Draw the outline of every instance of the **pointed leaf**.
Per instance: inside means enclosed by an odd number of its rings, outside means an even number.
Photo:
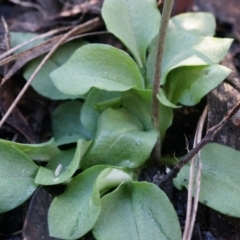
[[[202,171],[202,175],[199,201],[204,204],[222,213],[227,215],[236,217],[240,218],[240,211],[239,207],[240,203],[240,190],[239,192],[240,184],[239,172],[240,166],[240,152],[226,146],[214,143],[210,143],[204,147],[201,151]],[[188,183],[189,169],[189,165],[185,165],[181,170],[176,179],[174,179],[174,185],[179,189],[183,187],[183,186],[187,187]]]
[[[136,64],[130,56],[123,51],[108,45],[98,44],[92,44],[90,45],[86,45],[77,50],[67,62],[67,63],[63,65],[51,73],[51,77],[55,85],[58,89],[66,94],[75,95],[83,95],[89,92],[89,90],[93,87],[109,91],[124,91],[134,87],[139,88],[144,88],[144,81],[140,73]]]
[[[79,140],[76,149],[72,149],[63,151],[54,158],[50,160],[46,166],[47,167],[40,167],[37,174],[35,181],[35,183],[43,185],[53,185],[65,182],[66,181],[71,178],[76,171],[79,167],[79,164],[83,156],[90,146],[91,145],[91,141],[87,142],[83,140]]]
[[[210,66],[205,66],[185,67],[181,67],[174,70],[169,73],[167,82],[166,86],[168,94],[168,99],[173,103],[180,103],[184,105],[191,106],[196,104],[207,94],[216,87],[230,74],[231,70],[223,66],[217,65],[212,65]]]
[[[50,139],[48,142],[37,144],[26,144],[18,143],[1,139],[0,138],[0,143],[4,144],[5,146],[9,146],[15,148],[19,150],[29,157],[30,158],[35,161],[48,161],[60,153],[60,151],[57,147],[56,143],[55,143],[54,139]]]
[[[34,179],[38,169],[38,167],[33,161],[20,151],[2,142],[0,144],[0,151],[1,155],[0,160],[0,183],[1,181],[0,188],[0,213],[8,211],[20,205],[29,198],[38,186],[34,183]]]
[[[189,13],[185,13],[177,15],[171,18],[169,24],[169,31],[179,30],[182,31],[186,31],[193,34],[207,36],[213,36],[215,33],[216,27],[216,23],[214,15],[210,13],[202,12],[197,12],[191,13],[193,12],[187,12]]]
[[[83,41],[75,40],[61,46],[57,50],[46,63],[41,69],[31,84],[34,89],[40,94],[48,98],[56,100],[62,99],[66,99],[80,97],[78,96],[67,95],[58,90],[54,85],[49,75],[52,71],[56,69],[67,61],[76,50],[85,44],[87,44]],[[24,70],[23,74],[26,80],[28,80],[45,56],[41,56],[33,60],[29,63],[28,63],[24,69]]]
[[[124,182],[128,182],[132,180],[131,176],[128,171],[118,168],[113,168],[106,166],[95,166],[74,177],[73,179],[67,187],[64,193],[58,197],[55,198],[51,205],[48,218],[50,235],[62,239],[77,239],[87,233],[94,225],[100,213],[101,208],[100,203],[100,195],[99,191],[104,192],[104,189],[108,189],[112,187],[116,187]]]
[[[144,182],[134,182],[121,186],[115,191],[104,196],[101,201],[102,206],[102,210],[98,219],[98,220],[93,229],[93,233],[96,239],[101,240],[121,240],[126,239],[143,240],[147,239],[176,240],[181,239],[181,232],[177,216],[171,203],[165,194],[156,186],[152,184]]]
[[[119,38],[132,54],[140,67],[143,68],[145,64],[146,58],[146,52],[149,45],[151,41],[157,34],[159,30],[160,19],[160,15],[159,11],[157,7],[156,1],[152,0],[137,0],[139,1],[131,0],[121,0],[115,1],[109,0],[105,0],[103,6],[102,11],[102,15],[108,30],[114,34],[118,38]]]
[[[112,109],[106,109],[99,117],[97,130],[95,138],[91,147],[84,157],[81,163],[81,167],[85,169],[98,164],[106,164],[110,165],[127,167],[131,168],[135,168],[141,165],[148,159],[155,144],[157,138],[157,134],[154,130],[144,131],[143,127],[139,120],[132,114],[125,109],[120,109],[116,110]]]
[[[97,125],[98,118],[100,114],[97,110],[95,106],[97,103],[112,99],[113,98],[120,97],[120,93],[118,92],[110,92],[102,90],[96,88],[92,88],[87,95],[82,107],[81,112],[80,119],[85,129],[86,129],[90,132],[92,136],[95,136]]]
[[[52,128],[53,136],[55,139],[57,145],[61,145],[71,143],[77,142],[80,139],[84,139],[86,140],[91,138],[91,136],[83,126],[80,121],[79,117],[82,105],[82,103],[78,101],[69,101],[60,105],[53,111],[51,115],[52,123]]]
[[[164,50],[162,69],[161,84],[165,84],[167,75],[170,71],[178,67],[183,66],[192,66],[209,65],[216,64],[221,61],[226,54],[232,42],[232,39],[226,38],[222,39],[218,38],[197,36],[183,31],[172,31],[168,33]],[[154,64],[156,56],[156,37],[152,43],[150,47],[150,52],[148,57],[147,66],[147,75],[148,83],[151,85],[154,74]]]

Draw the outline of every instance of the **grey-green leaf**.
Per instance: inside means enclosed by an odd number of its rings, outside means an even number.
[[[52,71],[56,69],[67,61],[74,52],[75,51],[86,43],[83,41],[78,40],[74,40],[61,46],[57,50],[46,63],[41,69],[31,84],[34,89],[40,94],[48,98],[55,100],[75,98],[79,97],[81,96],[77,96],[67,95],[58,90],[54,85],[49,75]],[[35,59],[28,63],[24,69],[23,73],[26,80],[28,80],[45,56],[42,56]]]
[[[1,181],[0,188],[0,213],[8,211],[20,205],[29,198],[36,189],[38,185],[34,183],[34,179],[38,169],[38,166],[28,157],[19,150],[2,142],[0,144],[0,165],[1,163],[0,172],[0,183]]]
[[[93,229],[93,233],[96,239],[101,240],[123,240],[127,239],[142,240],[150,239],[173,240],[181,240],[181,232],[177,215],[171,203],[165,194],[156,186],[152,184],[144,182],[134,182],[122,186],[113,192],[104,196],[101,201],[102,206],[102,210],[98,219]]]
[[[146,89],[142,90],[132,89],[130,90],[122,93],[122,104],[124,108],[125,108],[136,116],[141,122],[146,130],[150,130],[153,129],[151,114],[152,92],[152,90]],[[166,130],[171,126],[173,117],[173,109],[164,105],[160,103],[159,108],[159,118],[160,132],[161,140],[163,140]]]
[[[82,102],[78,101],[74,100],[76,101],[69,101],[64,103],[60,105],[53,111],[51,115],[53,136],[55,139],[57,145],[61,145],[71,143],[77,142],[79,139],[83,139],[87,140],[92,138],[89,132],[85,129],[80,121],[79,117],[82,105]]]
[[[100,196],[97,187],[95,183],[97,178],[99,174],[105,167],[99,166],[96,168],[92,168],[73,178],[73,179],[68,185],[65,191],[61,196],[55,197],[50,207],[48,217],[48,222],[50,235],[56,238],[67,239],[76,239],[82,236],[88,232],[94,225],[99,215],[101,209],[100,200]]]
[[[182,106],[178,106],[174,104],[170,101],[169,100],[166,95],[164,90],[161,88],[160,89],[160,90],[157,96],[157,98],[159,101],[159,102],[168,107],[173,108],[179,108]]]
[[[81,112],[80,118],[81,122],[86,130],[93,136],[95,136],[97,125],[98,118],[100,114],[97,110],[95,106],[95,104],[118,97],[120,97],[120,93],[118,92],[110,92],[102,90],[96,88],[92,88],[87,95],[82,107]]]
[[[194,66],[209,65],[216,64],[221,61],[226,54],[232,42],[232,39],[226,38],[223,39],[210,37],[205,37],[199,36],[182,31],[172,31],[168,33],[164,50],[162,69],[161,84],[165,84],[168,73],[172,70],[178,67],[183,66]],[[150,51],[147,62],[147,76],[148,84],[152,84],[154,73],[154,64],[156,56],[156,37],[152,43],[149,51]]]
[[[49,161],[46,167],[41,166],[38,171],[37,175],[35,179],[35,183],[43,185],[53,185],[62,183],[70,179],[79,167],[79,164],[82,158],[82,157],[90,146],[91,145],[91,141],[87,142],[83,140],[78,140],[76,149],[72,149],[63,151],[59,153],[59,154]]]
[[[103,111],[99,118],[98,123],[96,135],[93,142],[92,146],[83,158],[81,162],[81,167],[85,169],[98,164],[106,164],[110,165],[126,167],[131,168],[135,168],[143,164],[149,157],[157,139],[157,134],[154,130],[144,131],[143,125],[141,123],[133,114],[126,110],[127,109],[122,108],[117,110],[111,109],[107,109]]]
[[[122,183],[131,181],[132,179],[130,171],[119,168],[114,168],[107,166],[94,166],[73,178],[73,179],[68,185],[64,193],[53,200],[49,212],[48,218],[50,235],[62,239],[77,239],[85,234],[92,229],[100,213],[101,208],[99,191],[103,193],[110,188],[116,187]]]
[[[170,19],[169,26],[169,31],[179,30],[182,31],[186,31],[193,34],[205,36],[213,36],[215,33],[216,27],[216,23],[214,15],[210,13],[204,12],[190,12],[186,13],[183,13],[175,16]]]
[[[166,86],[168,99],[174,104],[179,103],[184,105],[191,106],[196,104],[208,93],[217,86],[230,74],[231,70],[223,66],[217,65],[212,65],[210,66],[182,67],[175,69],[169,73]]]
[[[140,67],[143,68],[145,64],[146,58],[146,52],[149,45],[151,41],[157,34],[159,29],[160,19],[160,14],[155,0],[137,0],[139,1],[131,0],[121,0],[115,1],[109,0],[105,0],[103,6],[102,11],[102,15],[108,30],[112,33],[118,38],[119,38],[132,54]]]
[[[204,147],[201,151],[202,171],[202,175],[200,193],[199,201],[204,204],[226,215],[237,217],[240,218],[240,190],[239,192],[240,184],[239,172],[240,166],[240,152],[236,150],[226,146],[214,143],[210,143]],[[181,170],[178,175],[176,179],[174,179],[174,185],[179,189],[183,187],[183,186],[187,187],[188,183],[189,171],[189,165],[185,165]]]
[[[0,144],[4,144],[5,146],[9,146],[15,148],[19,150],[29,157],[30,158],[35,161],[48,161],[53,158],[60,153],[60,151],[57,146],[54,140],[55,139],[51,139],[47,142],[38,144],[26,144],[18,143],[1,139],[0,140]]]
[[[144,81],[138,69],[137,65],[129,55],[123,51],[109,45],[97,44],[92,44],[90,45],[86,45],[77,50],[67,62],[63,65],[51,73],[50,75],[55,85],[58,89],[66,94],[75,95],[83,95],[89,92],[89,90],[93,87],[109,91],[124,91],[133,88],[144,88]]]

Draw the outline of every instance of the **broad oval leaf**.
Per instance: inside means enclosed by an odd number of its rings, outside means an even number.
[[[24,153],[26,155],[31,159],[35,161],[48,161],[53,158],[60,153],[60,151],[57,146],[54,139],[50,139],[50,140],[44,143],[34,144],[26,144],[18,143],[1,139],[0,140],[0,144],[4,144],[6,146],[12,147],[17,149]]]
[[[73,178],[73,179],[68,185],[64,193],[54,199],[50,207],[48,218],[50,235],[62,239],[77,239],[91,230],[97,220],[101,210],[100,195],[99,191],[102,192],[112,187],[116,187],[122,183],[131,181],[132,179],[130,171],[119,168],[114,168],[107,166],[94,166]]]
[[[76,149],[73,149],[62,151],[59,154],[49,161],[46,167],[41,166],[38,171],[37,175],[35,179],[35,183],[43,185],[54,185],[62,183],[70,179],[79,167],[79,164],[82,158],[82,157],[90,146],[91,145],[91,141],[78,140]]]
[[[1,196],[0,199],[0,213],[8,211],[20,205],[29,198],[36,189],[38,185],[34,183],[34,179],[38,169],[38,166],[27,156],[17,149],[1,142],[0,145],[0,151],[1,155],[0,160],[1,167],[0,168],[0,182],[1,180],[0,189]]]
[[[161,85],[165,84],[168,73],[172,70],[178,67],[183,66],[194,66],[209,65],[216,64],[221,61],[226,54],[232,42],[232,39],[226,38],[223,39],[211,37],[205,37],[199,36],[182,31],[170,31],[167,36],[164,51],[162,68]],[[150,51],[147,62],[147,76],[148,84],[151,84],[153,79],[154,73],[154,64],[156,57],[156,39],[155,37],[150,47]]]
[[[98,110],[97,110],[95,106],[97,103],[112,99],[113,98],[120,97],[120,93],[118,92],[110,92],[102,90],[96,88],[92,88],[87,95],[84,102],[82,107],[80,116],[80,120],[84,127],[86,129],[90,132],[92,136],[95,136],[97,125],[98,118],[100,114]]]
[[[192,106],[196,104],[207,94],[216,87],[230,74],[231,70],[223,66],[217,65],[212,65],[210,66],[182,67],[175,69],[169,73],[166,86],[168,98],[173,104],[180,103],[187,106]]]
[[[75,95],[83,95],[89,92],[89,90],[93,87],[109,91],[124,91],[133,88],[144,88],[144,81],[140,73],[136,64],[130,56],[123,51],[109,45],[97,44],[92,44],[90,45],[86,45],[77,50],[67,62],[63,65],[51,73],[50,75],[55,85],[58,89],[66,94]]]
[[[226,146],[215,143],[210,143],[205,146],[201,151],[202,171],[201,185],[200,192],[199,201],[204,204],[224,214],[235,217],[240,217],[240,190],[239,192],[240,184],[239,172],[240,166],[240,152],[236,150]],[[183,187],[187,187],[188,183],[189,173],[189,165],[185,165],[178,174],[177,178],[174,179],[174,184],[179,190]]]
[[[176,240],[181,239],[181,231],[176,213],[171,203],[163,191],[156,186],[152,184],[144,182],[134,182],[121,186],[115,191],[104,196],[101,201],[102,209],[99,217],[93,229],[93,233],[96,239],[101,240],[121,240],[126,239],[143,240],[147,239]]]
[[[109,0],[105,0],[103,6],[102,11],[102,15],[108,30],[112,33],[118,38],[119,38],[132,54],[140,67],[141,68],[145,67],[146,57],[146,52],[149,45],[151,41],[157,34],[159,30],[160,18],[160,14],[155,0],[137,0],[139,1],[131,0],[121,0],[115,1]]]
[[[83,139],[87,140],[92,138],[90,137],[92,137],[84,127],[80,121],[79,117],[82,105],[82,103],[78,101],[74,100],[76,101],[69,101],[64,103],[60,105],[53,111],[51,115],[53,136],[55,139],[57,145],[61,145],[71,143],[77,142],[79,139]]]
[[[169,29],[167,30],[172,31],[177,30],[186,31],[193,34],[205,36],[213,36],[215,33],[216,27],[216,23],[214,15],[210,13],[204,12],[197,12],[191,13],[193,12],[189,12],[187,13],[183,13],[175,16],[171,18],[169,24]]]
[[[52,71],[56,69],[67,61],[74,52],[75,51],[86,43],[83,41],[78,40],[74,40],[61,46],[57,50],[46,63],[41,69],[35,78],[31,85],[38,93],[48,98],[56,100],[65,99],[75,98],[81,96],[77,96],[67,95],[58,90],[54,85],[49,75]],[[26,80],[28,80],[45,56],[42,56],[35,59],[28,63],[24,69],[24,70],[23,74]]]
[[[124,167],[135,168],[143,164],[149,157],[157,139],[157,133],[153,129],[149,131],[145,131],[140,121],[131,113],[124,108],[116,110],[112,109],[107,109],[103,111],[99,118],[98,123],[96,135],[92,145],[88,152],[86,153],[81,162],[81,167],[85,169],[98,164],[105,164]]]

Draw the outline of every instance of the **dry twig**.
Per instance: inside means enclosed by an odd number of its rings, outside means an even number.
[[[201,142],[196,145],[196,147],[191,150],[180,162],[176,164],[170,172],[163,178],[161,180],[159,184],[159,187],[163,186],[163,185],[165,182],[170,180],[175,177],[182,167],[190,161],[206,144],[212,142],[214,137],[216,134],[227,122],[240,108],[240,102],[238,102],[227,114],[218,124],[208,130],[207,134],[205,136],[201,141]]]

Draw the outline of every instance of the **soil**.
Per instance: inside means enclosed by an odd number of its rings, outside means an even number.
[[[45,14],[52,17],[45,21],[40,11],[32,7],[22,6],[11,1],[0,1],[0,15],[5,18],[10,31],[21,31],[39,33],[43,33],[62,26],[72,26],[83,23],[100,15],[102,1],[71,0],[67,1],[51,0],[35,0],[28,1],[39,5]],[[191,150],[197,123],[204,107],[208,104],[208,118],[205,131],[219,122],[227,112],[239,99],[239,93],[227,83],[223,83],[196,106],[192,108],[186,107],[176,110],[173,124],[167,132],[163,147],[163,155],[171,155],[181,156],[186,153],[186,137]],[[61,101],[53,101],[41,96],[30,87],[6,122],[0,129],[0,138],[23,143],[38,143],[47,141],[51,136],[51,129],[50,114]],[[42,239],[54,239],[49,236],[46,221],[48,208],[53,198],[63,191],[62,187],[40,187],[26,203],[11,211],[0,215],[0,240],[19,240],[24,239],[28,240]],[[230,0],[227,6],[223,0],[213,1],[196,0],[195,2],[178,0],[175,4],[174,14],[186,11],[209,11],[214,13],[218,21],[217,36],[222,37],[232,37],[236,40],[222,64],[229,67],[234,71],[229,78],[235,86],[239,86],[239,49],[240,31],[238,21],[240,14],[239,1]],[[200,204],[196,223],[192,239],[211,240],[223,240],[240,239],[240,220],[224,216]],[[0,111],[3,116],[24,85],[25,81],[19,67],[12,75],[0,88]],[[174,189],[170,181],[165,190],[173,203],[177,212],[182,228],[184,228],[186,214],[187,192]],[[215,138],[214,141],[221,143],[240,150],[239,136],[240,132],[236,130],[232,123],[228,123]],[[100,35],[86,39],[91,42],[108,43],[123,48],[120,42],[110,35]],[[142,178],[152,182],[158,183],[159,169],[150,167],[143,171]],[[7,48],[5,43],[6,37],[4,25],[0,22],[0,54],[5,52]],[[92,28],[90,32],[105,30],[101,25]],[[5,76],[6,67],[0,67],[0,75]],[[82,239],[94,239],[90,233]],[[227,96],[226,101],[219,101],[222,95]],[[73,7],[79,7],[77,14],[72,11]],[[9,64],[6,69],[10,69],[14,65]]]

